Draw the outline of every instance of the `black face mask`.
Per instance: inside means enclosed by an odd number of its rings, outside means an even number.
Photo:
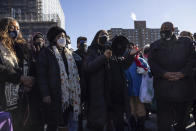
[[[36,42],[35,41],[34,46],[36,50],[36,52],[38,52],[44,47],[44,43],[42,42]]]
[[[81,44],[79,48],[82,52],[86,53],[87,51],[87,46],[84,42],[83,44]]]
[[[85,47],[87,45],[86,42],[80,42],[80,46],[79,44],[80,47]]]
[[[161,32],[160,30],[160,35],[162,39],[166,40],[172,37],[173,33],[171,30],[162,30]]]
[[[102,46],[103,45],[107,42],[108,38],[106,35],[102,35],[104,36],[99,37],[99,42]]]
[[[42,42],[35,42],[34,45],[40,47],[41,49],[44,45],[44,43]]]

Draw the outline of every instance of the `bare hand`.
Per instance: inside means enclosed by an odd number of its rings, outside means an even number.
[[[130,51],[130,55],[135,55],[141,51],[141,49],[137,50],[139,49],[134,48]]]
[[[168,79],[171,81],[177,81],[183,78],[184,78],[184,74],[180,72],[173,72],[172,74],[172,78]]]
[[[172,72],[166,72],[163,76],[164,78],[169,80],[172,79],[173,79],[173,75]]]
[[[31,87],[33,87],[34,83],[34,77],[26,76],[21,76],[21,79],[20,80],[23,85],[30,88]]]
[[[32,88],[28,87],[25,86],[24,88],[24,92],[30,92]]]
[[[104,53],[105,56],[108,60],[112,55],[112,51],[110,50],[106,50]]]
[[[51,97],[49,96],[45,96],[47,97],[43,97],[43,102],[47,104],[50,104],[51,102]]]
[[[170,81],[177,81],[183,78],[184,78],[184,74],[180,72],[167,72],[164,74],[164,78],[168,79]]]
[[[181,72],[177,72],[175,73],[176,77],[179,77],[177,78],[181,79],[185,77],[183,73]]]

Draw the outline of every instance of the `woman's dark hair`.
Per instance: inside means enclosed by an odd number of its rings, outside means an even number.
[[[19,23],[18,22],[16,19],[9,17],[5,17],[7,18],[2,18],[0,21],[0,41],[3,46],[7,48],[12,52],[14,52],[13,46],[15,42],[18,44],[22,44],[26,43],[26,42],[21,33],[20,31],[19,34],[19,35],[15,41],[11,39],[8,32],[9,32],[9,26],[13,23],[11,22],[15,22]]]
[[[99,30],[96,34],[91,44],[91,46],[94,45],[98,44],[98,42],[99,34],[103,32],[105,33],[107,31],[103,30]]]
[[[67,35],[65,30],[62,28],[58,26],[54,26],[50,28],[47,33],[47,38],[50,43],[50,44],[54,44],[54,40],[58,34],[59,35],[60,33],[64,33],[66,37],[67,40]]]

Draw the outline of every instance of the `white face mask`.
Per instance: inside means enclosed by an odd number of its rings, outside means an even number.
[[[66,39],[64,38],[60,38],[57,40],[57,44],[62,47],[65,47],[66,45]]]

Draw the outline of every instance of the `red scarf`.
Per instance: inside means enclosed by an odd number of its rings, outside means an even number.
[[[146,71],[148,71],[148,69],[143,66],[139,59],[139,55],[136,55],[134,59],[135,62],[137,67],[141,67],[142,68]]]

